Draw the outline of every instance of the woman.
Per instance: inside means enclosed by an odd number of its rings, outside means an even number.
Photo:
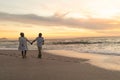
[[[24,33],[21,32],[20,34],[19,41],[19,50],[21,51],[22,57],[22,58],[26,58],[26,54],[28,49],[27,46],[27,42],[31,43],[25,36],[24,38]]]

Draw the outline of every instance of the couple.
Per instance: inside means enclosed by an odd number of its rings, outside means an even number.
[[[41,52],[42,48],[42,46],[44,43],[44,38],[42,37],[42,33],[39,33],[38,37],[36,39],[31,42],[25,37],[23,32],[20,33],[19,42],[19,48],[17,48],[21,51],[22,55],[22,58],[26,58],[26,54],[28,49],[27,46],[27,42],[28,42],[32,45],[36,40],[37,42],[38,51],[39,53],[38,54],[38,58],[41,58],[42,56]]]

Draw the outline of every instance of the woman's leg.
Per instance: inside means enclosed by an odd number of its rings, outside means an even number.
[[[24,58],[26,58],[27,49],[26,51],[25,49],[24,54]]]
[[[22,54],[22,58],[26,58],[26,55],[27,51],[25,50],[21,52]]]
[[[22,58],[24,58],[24,51],[21,51],[22,55]]]

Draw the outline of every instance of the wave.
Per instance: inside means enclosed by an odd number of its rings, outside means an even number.
[[[83,41],[76,41],[74,42],[53,42],[51,43],[55,45],[60,44],[102,44],[109,43],[116,44],[120,44],[120,42],[99,42],[101,41],[97,42],[89,42],[85,41],[87,42]]]

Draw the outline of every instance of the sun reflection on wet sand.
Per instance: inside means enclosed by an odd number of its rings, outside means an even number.
[[[110,55],[102,55],[98,54],[86,53],[80,53],[72,51],[66,50],[47,50],[46,52],[50,53],[51,54],[62,56],[70,57],[77,58],[89,59],[90,60],[86,62],[89,63],[95,66],[102,68],[111,70],[120,71],[120,56]]]

